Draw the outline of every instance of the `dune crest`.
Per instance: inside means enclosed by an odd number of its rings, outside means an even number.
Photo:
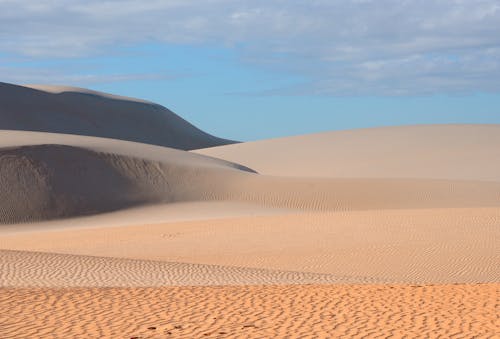
[[[347,178],[407,178],[500,181],[500,125],[422,125],[386,127],[336,131],[257,141],[198,150],[194,152],[238,163],[252,168],[262,174],[278,176]]]
[[[82,89],[69,87],[41,85],[21,86],[0,82],[0,129],[35,131],[72,134],[103,137],[140,142],[186,150],[228,144],[235,142],[216,137],[202,131],[163,106],[142,100],[123,97]]]
[[[42,144],[16,146],[12,139],[0,141],[0,145],[7,146],[0,149],[0,224],[47,220],[107,212],[145,204],[203,201],[225,201],[254,203],[266,207],[275,207],[302,210],[324,210],[339,211],[352,210],[451,207],[480,207],[497,206],[500,201],[500,182],[465,181],[461,180],[390,179],[310,178],[282,178],[259,175],[241,165],[183,151],[162,148],[147,152],[151,148],[116,140],[109,144],[104,141],[99,147],[93,149],[91,145],[96,141],[91,137],[66,138],[70,141],[65,145],[66,136],[57,136],[58,144]],[[6,132],[0,136],[15,136],[16,132]],[[29,132],[20,132],[22,136],[30,136]]]

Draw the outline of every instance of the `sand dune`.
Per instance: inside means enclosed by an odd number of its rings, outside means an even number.
[[[4,149],[0,150],[0,222],[7,223],[43,220],[97,213],[126,208],[130,206],[152,203],[202,199],[204,194],[211,192],[209,179],[214,171],[208,163],[207,167],[186,166],[181,162],[172,161],[168,163],[152,162],[141,159],[96,152],[86,149],[62,145],[37,145]],[[212,175],[215,177],[223,175],[224,169]],[[230,172],[229,166],[226,171]]]
[[[106,212],[146,204],[198,201],[226,201],[255,203],[263,206],[304,210],[348,210],[463,207],[480,207],[497,206],[500,202],[500,182],[416,179],[367,179],[335,178],[315,179],[281,178],[254,174],[251,169],[229,162],[187,152],[167,148],[136,144],[130,142],[44,133],[3,131],[0,135],[0,174],[0,223],[9,223],[46,220]]]
[[[217,138],[202,131],[161,105],[141,100],[121,97],[83,89],[59,86],[33,86],[27,87],[4,83],[0,83],[0,129],[36,131],[73,134],[121,139],[182,149],[192,149],[233,143],[233,141]]]
[[[110,211],[147,203],[170,202],[178,200],[195,200],[206,192],[211,192],[206,186],[212,184],[207,180],[202,180],[212,173],[221,176],[227,171],[251,171],[244,167],[221,160],[195,155],[174,149],[125,141],[92,137],[47,133],[16,131],[0,131],[0,182],[0,222],[5,223],[42,220]],[[196,181],[205,183],[197,187]],[[169,184],[178,187],[170,189]]]
[[[499,284],[483,285],[445,285],[423,286],[373,285],[334,285],[256,286],[131,288],[21,289],[0,289],[0,336],[8,338],[27,338],[40,337],[63,338],[211,338],[356,338],[396,337],[401,338],[495,338],[499,332],[498,312]]]
[[[76,88],[51,86],[19,86],[0,83],[0,129],[0,163],[0,337],[14,338],[53,337],[159,338],[238,337],[252,338],[287,337],[493,337],[500,329],[498,318],[500,239],[500,125],[438,125],[379,128],[318,134],[238,144],[206,134],[162,106],[149,102]]]
[[[437,208],[407,210],[377,210],[336,213],[308,213],[229,218],[165,223],[160,224],[105,227],[77,227],[70,225],[64,228],[50,229],[41,228],[27,232],[9,231],[0,231],[0,248],[97,256],[242,267],[328,274],[338,277],[361,277],[386,282],[409,283],[475,283],[500,281],[498,266],[500,255],[498,240],[500,236],[500,208],[435,209]]]
[[[252,168],[262,174],[278,176],[330,177],[339,178],[416,178],[466,180],[500,181],[500,125],[420,125],[412,126],[387,127],[330,132],[244,143],[199,150],[195,152],[235,162]]]

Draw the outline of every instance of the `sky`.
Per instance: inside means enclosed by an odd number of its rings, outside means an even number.
[[[123,0],[0,0],[0,81],[22,84],[29,83],[71,85],[150,100],[162,104],[204,130],[222,137],[245,141],[324,131],[392,125],[446,123],[500,123],[500,0],[251,0]]]

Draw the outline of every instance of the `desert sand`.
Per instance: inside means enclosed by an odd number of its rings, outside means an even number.
[[[500,208],[438,209],[363,211],[339,213],[307,213],[197,220],[141,225],[98,227],[93,226],[93,221],[87,226],[35,229],[29,227],[27,232],[20,229],[4,230],[0,239],[0,248],[108,257],[241,267],[327,274],[334,275],[340,280],[366,282],[419,283],[473,283],[496,282],[500,280],[498,265],[500,254],[498,242],[500,235]]]
[[[4,337],[15,338],[49,337],[54,338],[238,338],[405,338],[495,338],[498,334],[498,300],[499,284],[481,285],[438,285],[420,286],[398,285],[357,285],[217,286],[138,288],[90,288],[4,289],[0,294],[0,321]]]
[[[262,174],[281,176],[349,178],[415,178],[492,181],[500,181],[500,125],[465,125],[424,125],[385,127],[329,132],[251,142],[197,150],[195,152],[235,162],[252,168]]]
[[[500,182],[473,180],[394,178],[295,178],[260,175],[250,168],[222,160],[169,148],[89,137],[31,132],[1,131],[0,136],[0,145],[4,147],[0,151],[0,223],[39,221],[100,213],[149,204],[202,201],[227,201],[256,204],[265,207],[289,208],[300,210],[329,210],[333,211],[424,208],[495,207],[500,201]]]
[[[158,338],[237,337],[256,338],[279,337],[439,337],[493,337],[500,332],[498,317],[500,270],[500,125],[436,125],[390,127],[333,132],[236,144],[204,133],[163,107],[150,102],[64,86],[22,86],[0,83],[0,336],[10,338],[55,337]]]

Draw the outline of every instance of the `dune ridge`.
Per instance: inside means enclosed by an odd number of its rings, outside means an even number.
[[[227,144],[236,142],[213,136],[202,131],[163,106],[142,100],[123,97],[72,87],[42,85],[27,87],[0,82],[0,129],[34,131],[73,134],[103,137],[126,140],[158,145],[186,150]]]
[[[135,153],[131,156],[113,152],[112,146],[102,150],[64,144],[64,138],[60,138],[60,144],[43,144],[14,147],[11,141],[2,143],[9,146],[0,149],[0,223],[15,223],[47,220],[107,212],[145,204],[197,201],[219,201],[250,202],[269,207],[287,208],[303,210],[351,210],[444,207],[480,207],[497,206],[500,201],[500,182],[409,179],[318,179],[282,178],[258,175],[248,168],[237,164],[176,150],[156,150],[152,158],[145,154]]]
[[[462,125],[422,125],[385,127],[337,131],[257,141],[198,150],[194,152],[236,162],[252,168],[262,174],[278,176],[347,178],[405,178],[500,181],[500,125],[483,125],[466,124]]]

